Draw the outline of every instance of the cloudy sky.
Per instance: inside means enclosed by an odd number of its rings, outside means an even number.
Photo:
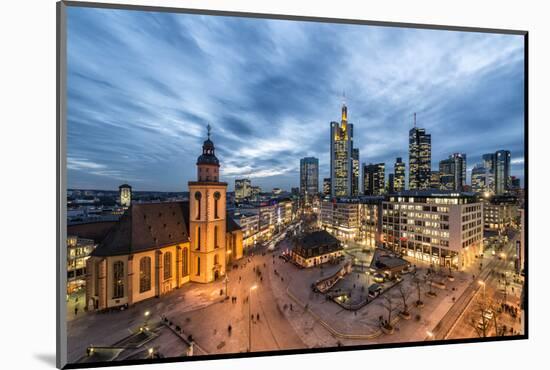
[[[432,168],[437,169],[439,161],[455,151],[467,153],[469,170],[485,153],[507,148],[512,154],[512,174],[523,179],[524,53],[522,36],[255,19],[68,7],[68,187],[93,189],[114,189],[124,181],[139,190],[185,191],[189,180],[196,179],[195,163],[206,135],[205,126],[210,122],[223,177],[232,190],[234,178],[246,176],[266,190],[276,187],[287,189],[299,183],[299,158],[306,156],[319,157],[321,179],[329,176],[329,121],[339,120],[342,94],[345,90],[349,120],[354,124],[355,144],[360,150],[361,162],[386,162],[386,175],[399,155],[408,163],[408,131],[412,126],[413,112],[417,112],[417,125],[432,134]]]

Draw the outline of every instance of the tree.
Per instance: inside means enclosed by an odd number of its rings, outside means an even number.
[[[415,302],[417,307],[421,307],[424,305],[422,300],[421,299],[421,290],[422,292],[421,285],[421,280],[417,277],[415,277],[413,281],[416,286],[417,296],[417,301]]]
[[[408,310],[408,306],[407,301],[410,296],[412,292],[412,291],[409,286],[405,286],[402,282],[399,286],[399,291],[400,297],[402,301],[402,308],[401,315],[404,317],[409,318],[410,314]]]
[[[499,322],[499,313],[497,309],[497,304],[492,299],[482,298],[476,302],[469,321],[469,325],[473,327],[479,337],[484,338],[490,336],[504,336],[503,327],[499,327],[498,320]],[[491,329],[495,329],[493,333]]]
[[[433,282],[434,280],[433,273],[428,272],[425,277],[425,283],[427,284],[429,288],[428,295],[433,297],[437,295],[433,290]]]
[[[396,308],[392,297],[388,294],[385,294],[382,296],[383,300],[382,305],[385,309],[387,312],[387,317],[386,322],[382,323],[382,327],[388,331],[389,333],[393,332],[393,327],[391,323],[392,315]]]

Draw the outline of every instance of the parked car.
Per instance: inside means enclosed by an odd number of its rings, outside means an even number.
[[[383,283],[385,280],[385,276],[383,274],[379,273],[375,273],[373,276],[373,280],[378,283]]]
[[[371,299],[375,298],[382,293],[382,287],[378,284],[372,284],[368,289],[368,295]]]

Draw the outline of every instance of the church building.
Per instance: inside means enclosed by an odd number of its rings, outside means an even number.
[[[219,161],[215,155],[215,147],[210,138],[210,126],[208,126],[208,138],[203,145],[203,151],[197,160],[197,181],[188,182],[189,194],[189,201],[145,203],[132,203],[92,253],[87,262],[86,301],[88,310],[101,310],[135,303],[153,297],[159,297],[189,282],[208,283],[224,277],[231,261],[241,258],[243,254],[242,230],[226,213],[226,196],[227,184],[219,179]]]

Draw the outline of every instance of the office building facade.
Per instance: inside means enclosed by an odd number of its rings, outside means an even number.
[[[364,195],[381,195],[385,193],[385,163],[378,163],[374,164],[363,165],[363,173]]]
[[[310,157],[305,157],[300,160],[300,194],[303,198],[306,204],[311,203],[312,198],[318,194],[319,190],[319,163],[318,158]]]
[[[353,151],[353,124],[348,123],[347,114],[347,107],[343,103],[341,113],[341,122],[331,122],[330,153],[331,187],[331,196],[336,197],[348,197],[352,195],[353,169],[353,161],[352,157]]]
[[[408,191],[394,195],[390,195],[382,205],[382,221],[381,236],[383,245],[387,248],[416,259],[441,266],[451,267],[463,269],[475,262],[475,257],[482,252],[483,238],[483,207],[472,193],[445,192],[441,191]]]
[[[426,133],[425,129],[414,127],[409,132],[409,190],[417,190],[428,189],[430,186],[431,162],[431,135]]]

